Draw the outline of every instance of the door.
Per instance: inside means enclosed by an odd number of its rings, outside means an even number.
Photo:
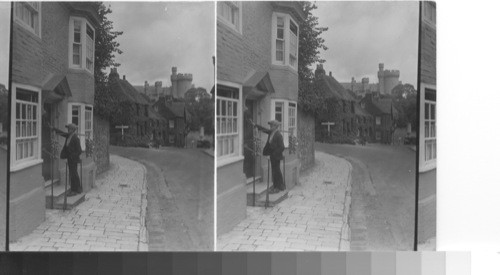
[[[253,151],[254,147],[254,130],[250,120],[254,120],[254,110],[253,112],[254,101],[246,99],[245,103],[244,114],[243,130],[244,154],[244,172],[247,178],[253,177],[255,172],[254,170],[255,163],[255,159]]]
[[[54,166],[52,169],[54,169],[51,174],[51,168],[52,166],[56,157],[58,157],[53,154],[59,152],[53,152],[52,147],[52,139],[53,133],[51,132],[50,125],[54,125],[53,104],[49,103],[45,103],[43,106],[42,121],[42,157],[43,161],[42,168],[42,174],[45,181],[50,180],[53,175],[55,168]],[[57,142],[57,138],[56,140],[53,142]]]

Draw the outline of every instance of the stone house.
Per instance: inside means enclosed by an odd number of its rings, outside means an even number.
[[[122,144],[136,146],[147,146],[154,141],[160,141],[160,145],[166,141],[165,137],[166,121],[151,105],[147,96],[138,92],[126,79],[125,74],[121,80],[116,68],[112,68],[109,77],[109,83],[111,92],[119,99],[124,113],[129,112],[130,115],[126,121],[111,125],[111,140],[113,144]],[[123,137],[121,127],[127,127],[123,132]]]
[[[186,109],[185,102],[175,102],[171,97],[165,96],[161,96],[156,102],[153,106],[155,111],[159,113],[166,122],[166,127],[163,128],[164,145],[169,146],[173,146],[183,148],[186,146],[186,138],[189,131],[188,126],[189,114]]]
[[[58,137],[49,129],[50,124],[62,130],[67,123],[77,124],[83,151],[88,151],[93,137],[94,72],[95,29],[99,22],[95,5],[79,2],[15,2],[13,12],[12,41],[11,55],[12,61],[12,80],[10,164],[10,241],[29,233],[45,219],[46,202],[49,207],[58,207],[64,190],[63,186],[66,176],[66,161],[58,159],[59,151],[63,146],[64,138]],[[94,184],[96,166],[92,156],[82,153],[81,176],[84,193],[67,200],[70,207],[83,199],[86,193]],[[54,187],[54,196],[52,196],[52,187]],[[56,202],[52,206],[52,198]]]
[[[217,148],[217,212],[218,235],[228,231],[246,216],[247,194],[247,182],[251,182],[254,177],[263,182],[267,181],[268,162],[265,157],[253,155],[252,150],[256,141],[261,152],[268,135],[253,131],[249,120],[266,127],[268,121],[275,119],[282,122],[281,127],[284,136],[285,148],[284,174],[287,189],[292,188],[297,182],[301,164],[291,140],[297,137],[298,65],[299,23],[306,19],[299,2],[217,2],[217,79],[216,96],[217,112],[216,116],[217,130],[216,136]]]
[[[396,125],[395,125],[398,115],[397,109],[393,106],[392,99],[390,96],[386,97],[381,96],[376,92],[374,93],[367,93],[364,98],[360,101],[360,105],[362,109],[369,113],[372,117],[372,127],[370,128],[375,136],[371,136],[371,141],[378,142],[387,144],[391,144],[393,140],[393,135]]]
[[[318,64],[315,73],[315,78],[316,86],[328,105],[328,110],[316,116],[316,139],[321,141],[326,140],[334,142],[343,142],[348,139],[354,139],[365,132],[358,132],[358,119],[368,115],[356,105],[358,105],[356,97],[353,93],[347,90],[332,76],[331,72],[326,76],[322,64]]]

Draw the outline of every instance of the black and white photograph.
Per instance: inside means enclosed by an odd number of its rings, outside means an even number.
[[[215,36],[215,2],[13,2],[12,50],[10,142],[10,199],[9,246],[11,251],[210,251],[214,249],[214,102],[211,92],[215,84],[214,74]],[[0,82],[5,83],[6,77],[2,68]],[[1,24],[2,35],[9,28]]]
[[[7,207],[7,178],[8,144],[9,122],[8,105],[9,107],[8,96],[9,59],[10,24],[10,3],[6,2],[1,2],[0,5],[0,251],[6,251],[6,243]]]
[[[217,71],[216,146],[217,172],[217,251],[410,251],[420,244],[421,249],[434,250],[435,240],[435,120],[435,105],[427,95],[424,107],[428,114],[418,118],[419,2],[325,2],[217,2]],[[426,6],[425,23],[434,34],[425,34],[425,42],[434,45],[425,52],[426,67],[421,72],[421,81],[435,86],[435,6]],[[425,224],[416,224],[417,175],[431,182],[424,187],[425,198],[418,203],[426,208],[420,215]],[[417,241],[417,226],[423,234]],[[418,167],[418,155],[423,160]]]

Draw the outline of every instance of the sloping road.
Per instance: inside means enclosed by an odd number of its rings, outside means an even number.
[[[353,167],[352,178],[352,200],[350,221],[351,227],[351,250],[413,250],[414,234],[415,202],[415,183],[416,153],[405,146],[394,146],[374,144],[363,146],[316,143],[316,150],[342,157],[350,161]]]
[[[213,204],[214,193],[213,175],[214,167],[213,157],[207,155],[200,150],[166,147],[158,149],[138,148],[111,147],[110,153],[129,158],[143,163],[147,169],[148,193],[148,205],[146,222],[149,236],[149,251],[208,251],[213,250]]]

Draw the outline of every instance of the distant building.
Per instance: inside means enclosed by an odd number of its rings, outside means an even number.
[[[168,86],[162,87],[162,81],[156,81],[152,87],[146,80],[144,86],[133,86],[137,91],[142,93],[148,96],[151,102],[156,102],[161,97],[171,97],[177,99],[184,98],[186,91],[193,87],[192,82],[193,78],[192,74],[185,74],[177,73],[177,67],[172,67],[172,73],[170,77],[171,82],[173,86],[167,87]]]
[[[377,84],[373,83],[369,83],[369,78],[367,77],[362,78],[361,82],[357,82],[353,76],[350,82],[346,82],[340,83],[344,88],[353,92],[359,98],[364,97],[366,93],[370,93],[377,92],[381,95],[391,95],[394,87],[402,83],[399,80],[400,73],[399,70],[384,70],[384,64],[380,62],[379,66],[379,70],[377,74],[379,82]]]
[[[360,102],[361,108],[365,110],[373,117],[373,121],[374,141],[389,144],[393,143],[393,134],[396,128],[395,124],[398,116],[398,111],[393,105],[391,97],[382,97],[377,93],[367,93],[364,98]]]
[[[174,102],[171,97],[161,96],[159,100],[154,103],[154,108],[165,120],[167,124],[164,130],[164,145],[169,146],[181,147],[182,148],[186,146],[186,137],[189,131],[188,126],[189,114],[186,109],[185,102]]]
[[[377,83],[369,83],[369,78],[367,77],[362,78],[361,82],[357,82],[353,76],[352,79],[350,83],[340,83],[344,88],[353,92],[356,96],[356,97],[360,98],[364,97],[365,94],[369,92],[378,92],[379,88]]]
[[[126,79],[125,74],[121,80],[116,68],[112,68],[109,77],[109,81],[111,92],[113,92],[121,102],[128,103],[128,106],[121,105],[125,107],[129,107],[131,111],[131,118],[129,122],[123,124],[125,125],[111,125],[111,141],[115,144],[121,144],[121,142],[125,142],[125,144],[136,144],[147,145],[153,141],[164,141],[164,130],[166,126],[166,120],[153,109],[146,96],[136,91],[136,90]],[[124,133],[123,139],[121,129],[116,127],[128,126]]]

